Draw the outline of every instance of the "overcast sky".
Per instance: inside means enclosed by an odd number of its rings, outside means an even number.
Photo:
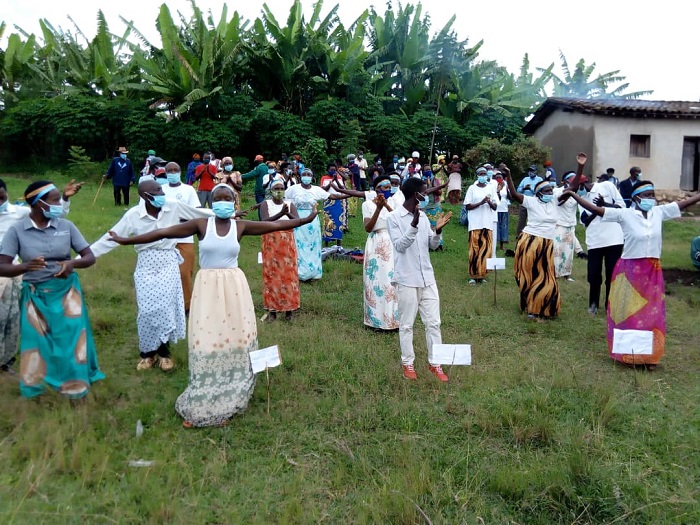
[[[579,58],[596,63],[596,71],[603,74],[618,69],[630,84],[628,91],[655,90],[645,99],[700,101],[700,68],[698,64],[698,21],[700,17],[700,1],[670,0],[651,4],[617,0],[589,0],[579,6],[552,0],[525,2],[521,0],[486,1],[433,0],[424,4],[424,11],[430,13],[433,31],[438,31],[455,14],[455,28],[461,38],[468,38],[470,45],[485,40],[479,58],[497,61],[514,73],[519,69],[524,54],[529,53],[531,66],[546,67],[554,61],[556,74],[560,74],[559,49],[564,53],[572,70]],[[160,44],[154,24],[162,0],[124,0],[107,2],[80,0],[5,0],[0,16],[7,24],[5,38],[18,25],[26,31],[39,33],[38,19],[45,18],[55,27],[73,29],[68,14],[89,38],[95,34],[97,9],[102,9],[112,32],[124,31],[118,15],[134,21],[136,27],[154,42]],[[366,0],[345,0],[341,2],[325,2],[322,13],[326,14],[336,3],[340,3],[339,16],[346,26],[373,3]],[[229,16],[236,9],[242,17],[252,20],[261,15],[261,2],[228,2]],[[268,0],[267,4],[280,22],[286,21],[293,0]],[[211,8],[218,20],[224,2],[217,0],[197,0],[197,4],[204,12]],[[175,0],[167,2],[175,19],[179,10],[188,17],[191,13],[189,1]],[[301,0],[308,17],[312,11],[313,0]],[[386,2],[375,2],[375,7],[381,13],[385,11]]]

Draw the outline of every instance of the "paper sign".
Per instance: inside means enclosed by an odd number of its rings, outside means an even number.
[[[653,332],[640,330],[624,330],[614,329],[612,354],[648,355],[652,355],[653,343]]]
[[[262,264],[263,262],[262,252],[258,252],[258,264]]]
[[[266,348],[255,351],[249,353],[253,373],[256,374],[263,371],[267,368],[271,368],[279,366],[282,364],[281,357],[278,346],[274,345]]]
[[[434,344],[433,349],[431,363],[442,365],[471,365],[471,345],[467,344]]]
[[[505,262],[505,258],[487,258],[486,262],[486,266],[487,270],[505,270],[506,268]]]

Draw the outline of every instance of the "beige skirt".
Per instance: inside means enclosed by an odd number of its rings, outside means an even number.
[[[201,269],[196,277],[193,289],[188,329],[189,363],[189,383],[187,389],[178,397],[175,408],[180,416],[197,427],[218,425],[245,409],[253,392],[254,380],[249,356],[249,352],[257,350],[257,328],[253,303],[246,277],[239,268],[229,269]]]

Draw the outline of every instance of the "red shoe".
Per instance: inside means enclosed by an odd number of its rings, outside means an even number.
[[[402,365],[404,377],[411,380],[417,380],[417,375],[416,373],[413,365]]]
[[[429,371],[434,374],[437,378],[439,380],[443,382],[448,382],[449,380],[448,376],[444,373],[440,365],[434,366],[430,365],[432,366],[429,366]]]

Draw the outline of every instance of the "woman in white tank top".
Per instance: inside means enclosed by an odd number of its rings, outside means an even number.
[[[253,302],[245,275],[238,267],[239,241],[243,235],[260,235],[295,228],[313,221],[316,216],[315,207],[306,218],[268,222],[233,220],[235,195],[229,186],[220,183],[212,191],[212,210],[216,216],[205,219],[197,219],[135,237],[123,238],[112,235],[112,240],[120,244],[141,244],[167,238],[181,238],[196,234],[199,239],[199,253],[200,269],[194,282],[188,329],[189,365],[189,386],[177,399],[175,407],[187,428],[220,425],[246,408],[253,391],[254,379],[248,353],[257,349],[257,329]]]

